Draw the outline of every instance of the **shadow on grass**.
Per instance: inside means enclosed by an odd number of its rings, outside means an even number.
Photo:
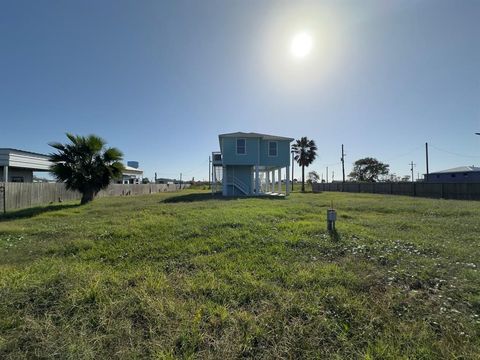
[[[335,228],[334,230],[330,230],[329,233],[331,240],[337,242],[341,241],[341,237],[340,232],[339,234]]]
[[[63,210],[80,206],[80,204],[54,204],[56,205],[41,206],[23,209],[0,214],[0,222],[3,221],[34,217],[43,213],[54,211]]]
[[[229,201],[233,200],[255,198],[253,199],[276,200],[284,200],[286,197],[264,195],[260,196],[231,196],[225,197],[220,194],[202,193],[191,193],[193,194],[188,194],[169,197],[161,201],[163,203],[174,203],[191,202],[195,202],[213,200]]]

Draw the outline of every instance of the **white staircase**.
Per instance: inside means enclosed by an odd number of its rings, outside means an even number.
[[[244,182],[234,176],[229,179],[228,185],[233,186],[243,193],[245,195],[250,195],[249,187]]]

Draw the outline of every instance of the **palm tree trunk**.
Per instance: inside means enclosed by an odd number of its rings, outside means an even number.
[[[304,174],[305,172],[304,167],[306,166],[302,165],[302,192],[305,192],[305,186],[304,181],[305,183],[305,178]]]
[[[93,189],[89,189],[82,193],[81,204],[82,205],[87,203],[93,200],[95,196],[95,193]]]

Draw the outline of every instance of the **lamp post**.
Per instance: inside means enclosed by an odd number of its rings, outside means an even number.
[[[291,189],[293,193],[294,187],[294,157],[295,151],[292,150],[291,152],[292,156],[292,170]]]

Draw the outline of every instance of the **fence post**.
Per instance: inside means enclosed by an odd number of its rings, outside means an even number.
[[[2,195],[3,208],[3,212],[5,215],[6,211],[6,185],[4,184],[2,185],[0,185],[0,191]]]
[[[413,197],[416,197],[416,183],[414,182],[412,182],[413,186]]]

